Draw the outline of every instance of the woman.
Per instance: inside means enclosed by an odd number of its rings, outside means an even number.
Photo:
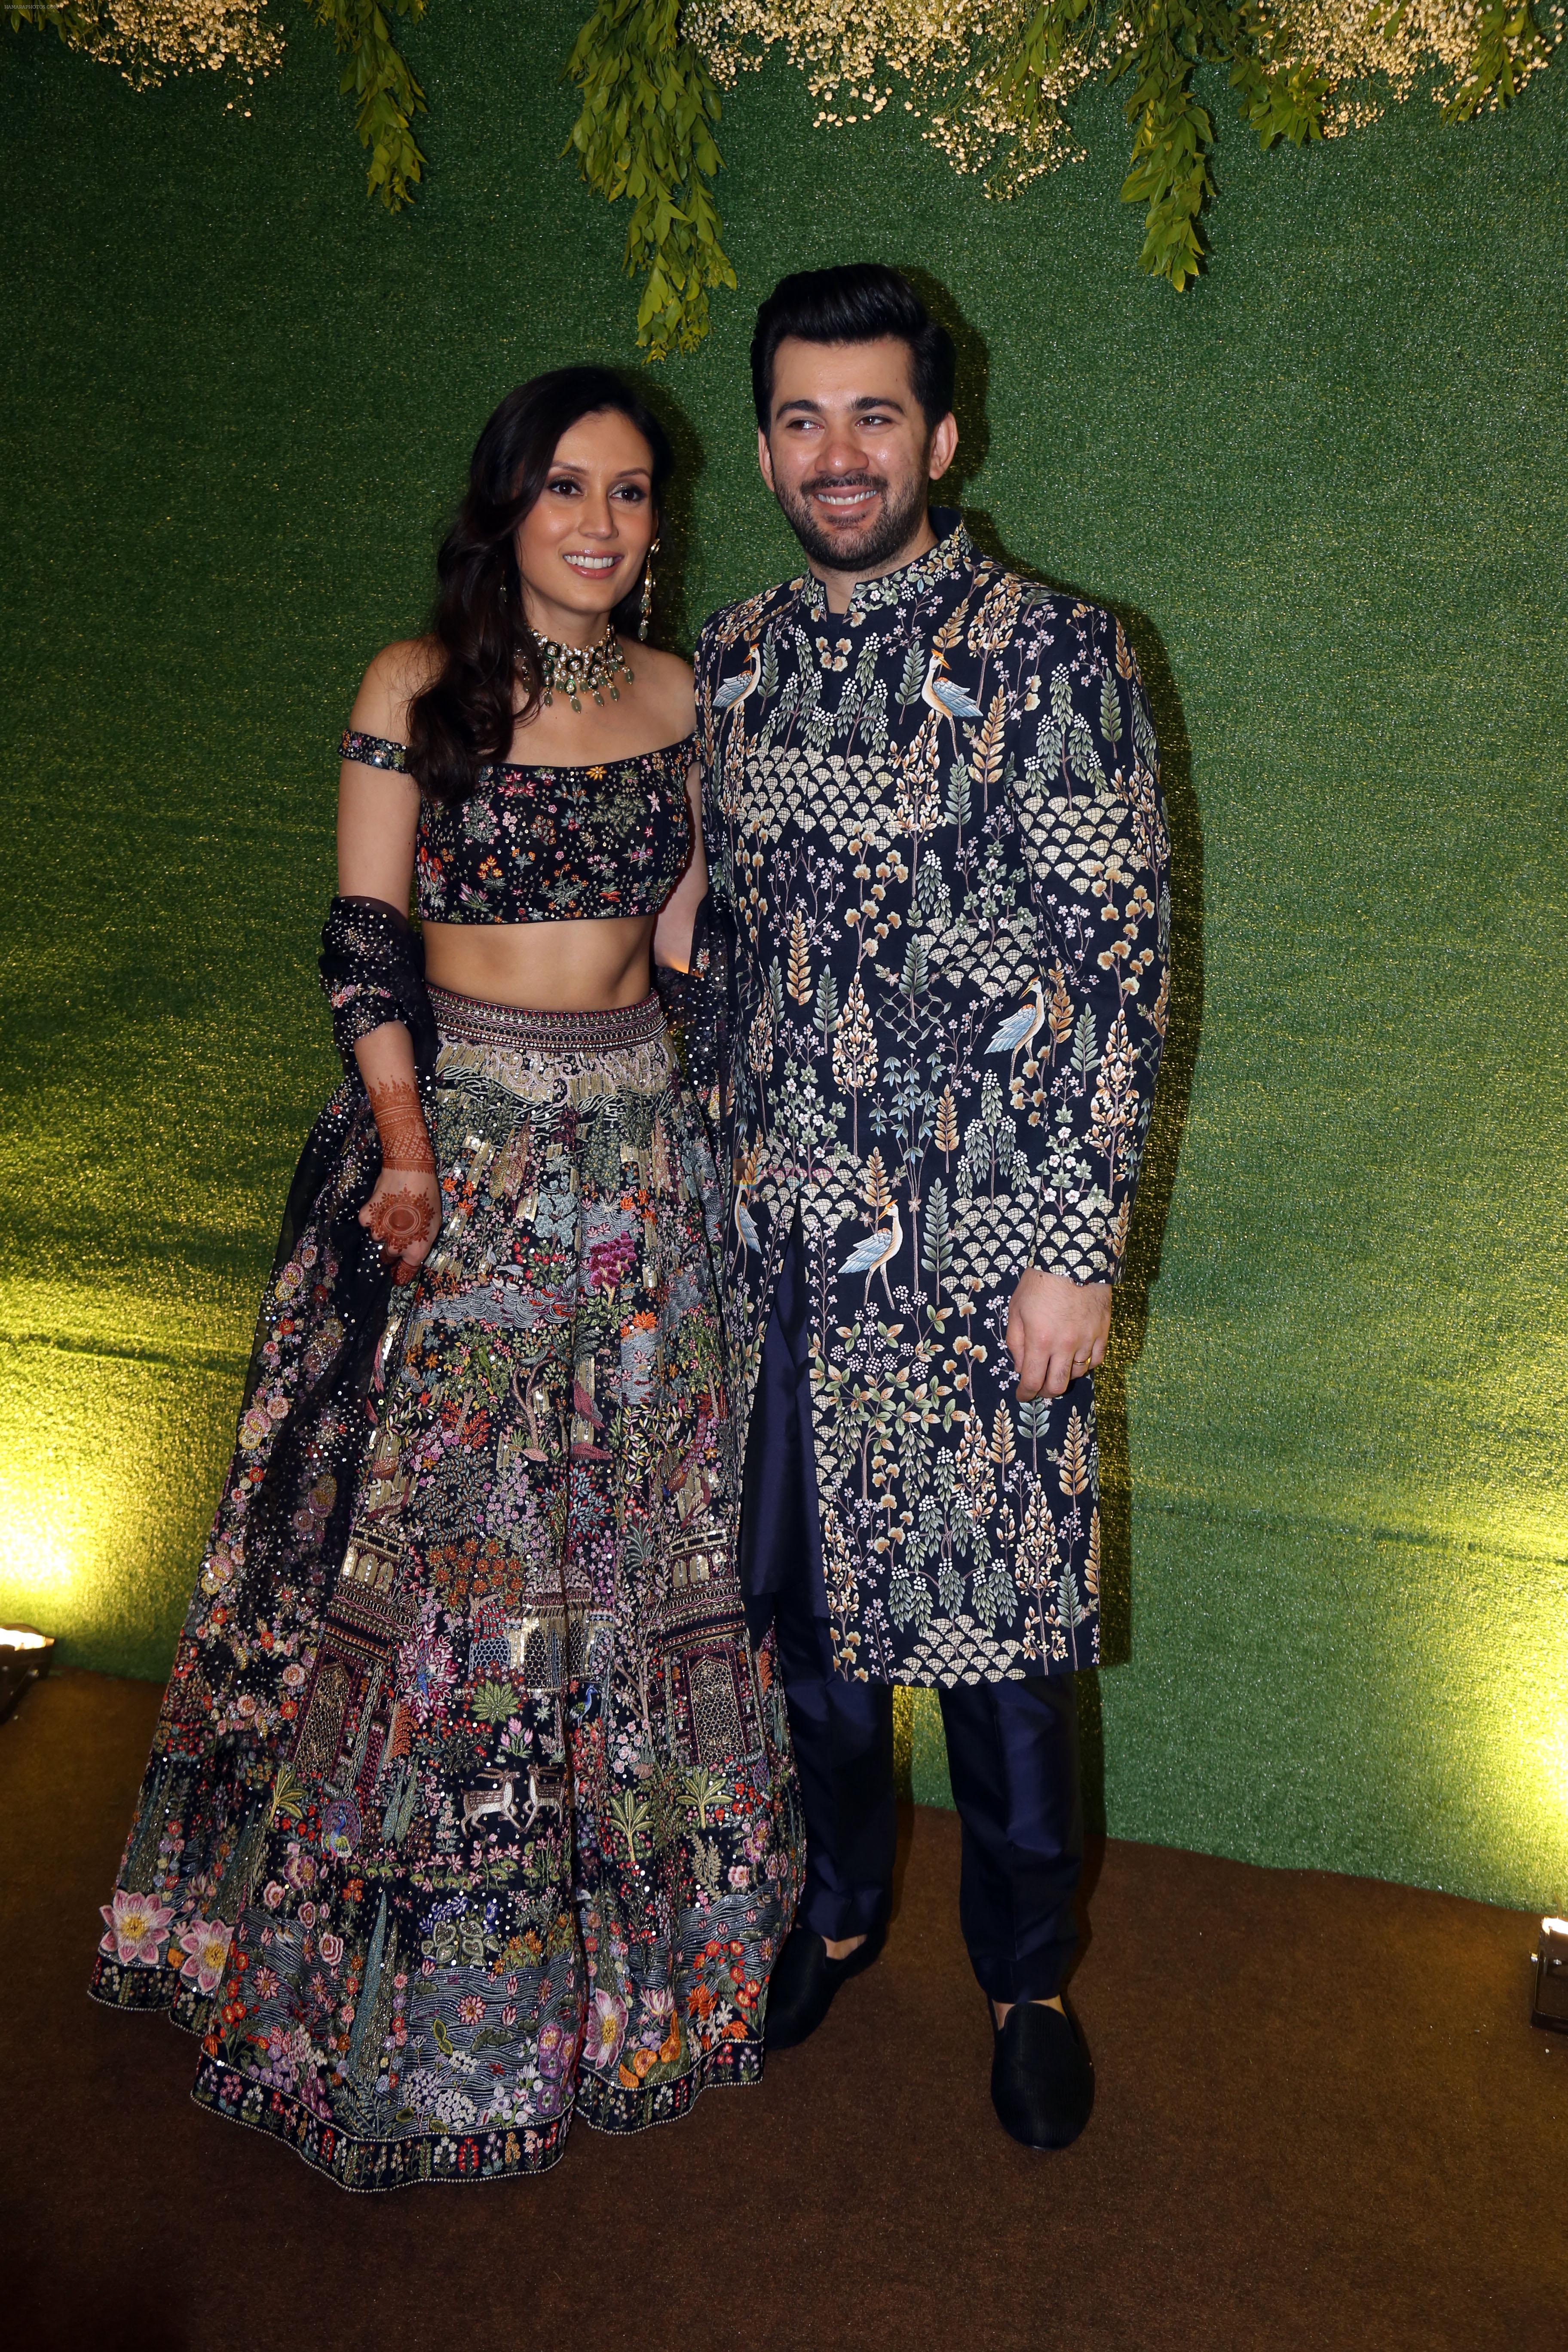
[[[540,2170],[560,2156],[573,2112],[626,2132],[679,2115],[708,2082],[755,2079],[765,1983],[796,1896],[802,1835],[772,1654],[749,1648],[733,1565],[738,1481],[715,1281],[722,1219],[711,1158],[650,988],[649,953],[682,967],[705,877],[695,805],[690,671],[619,633],[647,627],[668,443],[641,402],[605,371],[572,368],[511,393],[479,437],[466,502],[441,554],[431,635],[386,648],[366,673],[342,749],[338,876],[321,963],[346,1075],[306,1146],[263,1303],[234,1464],[185,1625],[92,1984],[119,2007],[164,2007],[203,2040],[196,2101],[281,2137],[349,2189]],[[405,917],[416,882],[424,950]]]

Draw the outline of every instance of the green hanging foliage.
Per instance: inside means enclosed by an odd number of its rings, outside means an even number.
[[[333,34],[336,49],[345,58],[339,91],[355,99],[357,133],[361,145],[370,151],[366,189],[393,212],[410,203],[426,159],[412,136],[413,116],[427,110],[424,93],[392,38],[387,17],[377,0],[310,0],[318,24]],[[389,0],[397,16],[417,20],[424,16],[426,0]]]
[[[1125,46],[1105,68],[1108,81],[1135,76],[1124,112],[1134,132],[1131,169],[1121,191],[1123,201],[1146,206],[1140,267],[1182,290],[1201,268],[1198,215],[1214,191],[1208,159],[1214,138],[1211,118],[1191,92],[1192,72],[1200,62],[1226,66],[1241,113],[1266,152],[1281,139],[1298,146],[1329,135],[1324,106],[1336,87],[1311,47],[1302,48],[1298,25],[1265,0],[1132,0]],[[1526,79],[1551,55],[1532,18],[1530,0],[1489,0],[1468,30],[1473,47],[1460,85],[1443,108],[1445,121],[1468,120],[1489,106],[1508,105]],[[1410,0],[1367,0],[1364,16],[1372,35],[1394,33],[1406,15]],[[1058,8],[1076,20],[1088,0],[1055,0]]]
[[[1242,116],[1264,149],[1340,135],[1411,94],[1420,68],[1436,62],[1444,120],[1459,122],[1510,102],[1563,37],[1563,0],[597,0],[564,68],[583,100],[571,137],[584,179],[610,202],[630,198],[626,268],[647,278],[637,311],[637,340],[652,360],[695,348],[708,331],[710,293],[736,285],[713,199],[721,86],[781,42],[802,68],[831,129],[869,119],[888,105],[895,76],[912,92],[905,107],[930,121],[925,134],[960,172],[986,172],[987,193],[1005,198],[1076,155],[1068,107],[1088,79],[1125,80],[1131,152],[1121,198],[1144,208],[1140,267],[1183,290],[1202,268],[1201,216],[1212,195],[1213,120],[1192,89],[1200,64],[1226,68]],[[227,65],[252,80],[277,65],[282,37],[263,17],[267,0],[0,0],[11,29],[45,29],[146,88],[177,72]],[[413,134],[426,99],[393,37],[393,22],[423,18],[426,0],[309,0],[343,60],[340,89],[354,100],[356,133],[369,154],[367,190],[393,212],[411,203],[426,161]]]
[[[1124,82],[1132,150],[1121,197],[1144,208],[1141,267],[1183,290],[1203,264],[1200,218],[1215,190],[1209,163],[1215,123],[1192,87],[1200,64],[1225,68],[1243,118],[1264,149],[1344,135],[1409,97],[1433,68],[1445,119],[1457,121],[1509,103],[1563,37],[1561,0],[689,0],[689,34],[723,86],[781,45],[804,75],[828,132],[873,120],[902,91],[904,109],[959,173],[984,173],[988,194],[1010,198],[1039,175],[1082,158],[1069,121],[1073,100],[1089,81]]]
[[[282,56],[282,36],[265,17],[266,0],[0,0],[12,29],[54,29],[65,45],[117,68],[137,89],[154,87],[173,74],[227,68],[249,83],[274,69]],[[392,37],[388,14],[416,20],[425,14],[424,0],[310,0],[315,21],[331,33],[344,62],[339,88],[354,98],[359,142],[370,151],[366,187],[392,212],[408,204],[426,161],[412,134],[413,117],[426,109],[424,94]]]
[[[1191,78],[1198,62],[1226,64],[1244,115],[1266,150],[1282,137],[1298,145],[1323,135],[1322,100],[1329,84],[1307,64],[1280,54],[1281,37],[1252,0],[1234,7],[1226,0],[1142,0],[1131,19],[1131,41],[1110,67],[1108,79],[1135,78],[1124,111],[1134,131],[1131,165],[1121,190],[1122,201],[1145,205],[1145,238],[1138,259],[1143,270],[1167,278],[1178,292],[1196,275],[1202,259],[1196,220],[1214,188],[1207,158],[1214,141],[1212,120],[1192,93]]]
[[[1469,121],[1489,106],[1510,104],[1527,78],[1548,61],[1551,47],[1536,24],[1529,0],[1488,0],[1481,15],[1474,54],[1463,82],[1443,108],[1446,121]]]
[[[637,340],[654,362],[674,348],[691,352],[708,331],[710,291],[738,283],[720,242],[721,226],[710,184],[721,162],[712,135],[721,115],[718,89],[706,66],[681,30],[679,0],[600,0],[577,38],[565,72],[582,93],[582,110],[571,135],[584,179],[611,203],[628,196],[632,205],[625,259],[628,274],[647,273],[637,315]]]
[[[12,31],[19,30],[25,24],[39,29],[54,29],[66,46],[84,47],[88,43],[93,17],[91,7],[74,5],[74,0],[63,0],[63,5],[57,5],[57,0],[6,0],[5,11]]]

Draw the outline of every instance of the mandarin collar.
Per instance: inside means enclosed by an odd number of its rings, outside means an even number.
[[[933,507],[930,511],[931,525],[938,534],[936,545],[902,568],[855,584],[847,614],[829,614],[824,583],[810,572],[797,583],[798,600],[805,616],[819,623],[831,621],[847,625],[861,622],[876,610],[902,607],[917,601],[944,580],[963,576],[974,569],[977,555],[957,509]]]

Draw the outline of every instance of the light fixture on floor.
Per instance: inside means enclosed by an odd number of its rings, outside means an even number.
[[[1537,1972],[1531,2022],[1537,2027],[1568,2032],[1568,1918],[1548,1917],[1542,1920],[1536,1961]]]
[[[14,1708],[27,1685],[47,1672],[55,1641],[34,1627],[23,1625],[0,1625],[0,1721]]]

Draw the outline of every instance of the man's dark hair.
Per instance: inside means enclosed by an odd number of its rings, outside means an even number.
[[[929,429],[952,409],[955,372],[954,348],[947,330],[931,318],[911,285],[897,271],[883,264],[867,262],[794,274],[784,278],[760,308],[751,348],[753,395],[758,425],[765,434],[770,425],[774,357],[779,344],[786,336],[823,344],[864,342],[893,337],[909,345],[910,380]]]

